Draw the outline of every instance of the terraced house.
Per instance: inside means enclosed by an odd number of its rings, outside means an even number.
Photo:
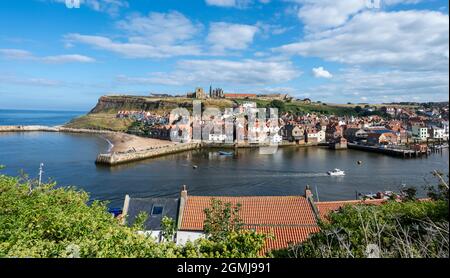
[[[149,216],[145,224],[143,233],[153,237],[158,241],[162,240],[160,220],[165,216],[176,220],[177,231],[174,239],[177,244],[184,244],[188,241],[193,241],[204,236],[205,209],[210,207],[212,199],[220,200],[224,203],[230,203],[234,206],[241,204],[239,215],[243,223],[243,228],[271,235],[274,237],[267,239],[264,248],[261,252],[263,254],[273,250],[285,248],[292,244],[300,243],[308,238],[308,236],[319,231],[318,220],[325,220],[328,214],[339,209],[346,204],[380,204],[384,200],[369,200],[365,201],[359,200],[324,202],[315,202],[311,192],[307,186],[303,196],[241,196],[237,197],[223,196],[190,196],[184,186],[179,198],[131,198],[127,195],[124,202],[123,215],[127,220],[127,224],[132,225],[137,215],[141,212],[146,212]]]

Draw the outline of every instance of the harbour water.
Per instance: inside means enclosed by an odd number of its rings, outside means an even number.
[[[416,186],[419,190],[429,183],[436,183],[430,172],[436,169],[448,173],[449,163],[449,154],[447,149],[441,154],[433,154],[427,158],[411,159],[402,159],[379,154],[353,150],[334,151],[317,147],[304,148],[294,147],[281,148],[273,155],[260,155],[257,149],[240,149],[238,157],[220,156],[217,149],[190,151],[113,167],[95,165],[94,161],[98,153],[106,151],[110,144],[104,139],[95,135],[34,132],[26,133],[0,133],[0,164],[7,165],[0,173],[16,175],[22,170],[32,178],[37,178],[39,163],[44,162],[44,180],[56,180],[59,187],[72,185],[85,190],[91,194],[91,198],[110,201],[110,206],[121,206],[125,193],[135,197],[158,196],[178,196],[182,184],[187,185],[189,194],[202,195],[302,195],[306,185],[310,185],[314,193],[317,189],[320,200],[337,200],[354,199],[356,191],[369,193],[384,190],[398,190],[403,185]],[[335,168],[345,169],[346,177],[330,177],[325,172]],[[361,165],[356,164],[358,160],[362,161]],[[195,170],[193,164],[198,166]]]

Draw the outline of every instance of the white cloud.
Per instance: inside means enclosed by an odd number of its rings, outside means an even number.
[[[331,73],[326,70],[322,67],[316,67],[318,68],[313,68],[312,71],[313,75],[317,78],[324,78],[328,79],[333,77]]]
[[[253,0],[205,0],[205,3],[210,6],[226,7],[243,8],[247,7],[252,1]]]
[[[153,73],[145,77],[135,77],[119,76],[118,81],[127,83],[175,85],[176,86],[196,84],[203,82],[209,82],[231,85],[262,85],[289,81],[299,76],[300,72],[294,67],[291,62],[286,61],[282,62],[250,60],[237,61],[221,60],[184,60],[177,63],[176,69],[172,72],[166,73]]]
[[[229,7],[234,7],[237,3],[237,1],[235,0],[205,0],[206,4],[214,6]]]
[[[320,1],[314,0],[297,0],[304,5],[298,10],[298,16],[304,23],[307,29],[314,29],[335,27],[345,23],[350,16],[360,11],[366,7],[366,0],[347,0],[343,1],[329,0],[324,0]]]
[[[288,31],[294,28],[292,26],[288,27],[276,24],[271,24],[265,23],[261,21],[258,21],[255,25],[261,32],[264,38],[269,38],[273,35],[279,35],[283,34]]]
[[[47,79],[43,78],[27,77],[20,77],[20,78],[14,75],[10,75],[0,74],[0,83],[4,85],[5,84],[17,85],[22,86],[30,86],[49,87],[53,87],[60,86],[61,82],[54,80]]]
[[[86,35],[74,33],[65,36],[66,42],[70,45],[77,43],[82,43],[90,45],[100,49],[111,51],[122,55],[129,58],[160,58],[187,55],[198,55],[202,52],[200,46],[194,44],[190,41],[198,34],[202,27],[201,25],[192,23],[190,20],[180,13],[175,11],[167,13],[151,13],[147,16],[133,16],[118,22],[116,25],[118,29],[125,31],[125,40],[113,40],[108,37],[102,36]]]
[[[31,52],[19,49],[0,49],[0,56],[6,59],[17,60],[26,60],[42,62],[47,63],[73,63],[71,62],[86,63],[95,62],[95,59],[87,56],[77,54],[61,55],[47,56],[39,57],[32,54]]]
[[[412,70],[408,71],[398,70],[386,70],[374,71],[364,70],[357,67],[343,70],[335,74],[332,81],[323,85],[305,89],[304,92],[316,98],[331,98],[346,102],[356,96],[369,99],[373,103],[391,101],[398,101],[407,100],[413,96],[417,96],[421,101],[440,100],[448,99],[449,81],[447,72],[430,71]]]
[[[162,13],[152,12],[147,15],[149,16],[141,16],[135,15],[128,18],[117,23],[118,28],[127,31],[130,36],[131,36],[130,41],[137,43],[141,43],[154,45],[158,44],[169,45],[184,41],[191,39],[201,31],[202,27],[200,24],[194,24],[182,14],[176,11],[173,11],[168,13]]]
[[[122,55],[128,58],[160,58],[184,55],[197,55],[201,53],[197,46],[191,45],[153,45],[138,43],[125,42],[113,41],[107,37],[76,34],[69,34],[64,37],[71,43],[82,43],[90,45],[100,49],[111,51]]]
[[[128,1],[122,0],[79,0],[80,2],[80,7],[85,6],[95,11],[108,13],[109,15],[114,16],[118,15],[120,11],[120,9],[129,7],[129,5]],[[66,4],[66,0],[48,0],[50,1],[59,3]]]
[[[207,42],[211,44],[214,51],[221,52],[228,49],[231,50],[239,50],[246,49],[248,45],[252,43],[255,35],[258,31],[257,27],[252,25],[236,24],[227,23],[223,22],[216,22],[210,24],[209,33],[207,37]]]
[[[419,68],[448,69],[449,49],[449,19],[448,15],[439,12],[425,11],[402,11],[389,13],[383,12],[374,13],[370,12],[359,13],[343,26],[329,30],[306,35],[303,41],[282,46],[276,50],[284,53],[318,57],[330,61],[339,62],[349,64],[388,66],[399,68]]]
[[[301,4],[301,6],[298,10],[298,17],[304,24],[306,29],[310,31],[315,31],[323,29],[332,28],[340,26],[353,16],[364,10],[370,10],[375,11],[380,10],[385,6],[390,6],[400,4],[416,4],[422,0],[346,0],[342,1],[330,0],[291,0],[289,1]]]
[[[251,4],[255,2],[255,0],[205,0],[205,3],[210,6],[214,6],[230,8],[230,7],[239,8],[245,8],[249,6]],[[263,4],[267,4],[271,2],[271,0],[258,0],[258,2]]]

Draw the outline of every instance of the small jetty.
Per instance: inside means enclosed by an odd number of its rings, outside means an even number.
[[[391,148],[385,148],[374,146],[361,145],[352,143],[348,143],[347,145],[348,149],[352,149],[365,151],[379,153],[391,156],[405,158],[417,158],[425,156],[425,157],[429,155],[430,154],[430,150],[429,149],[425,150],[413,150],[409,149]]]

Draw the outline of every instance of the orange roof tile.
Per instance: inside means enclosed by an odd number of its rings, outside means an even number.
[[[386,201],[382,199],[372,199],[370,200],[358,200],[340,201],[318,202],[315,203],[317,208],[319,212],[319,215],[321,219],[326,219],[327,216],[330,212],[339,210],[341,208],[346,205],[350,205],[365,204],[377,205],[381,204]]]
[[[234,205],[241,204],[241,209],[239,214],[244,224],[244,229],[253,229],[255,231],[274,235],[274,239],[267,239],[261,254],[263,254],[270,250],[288,247],[289,243],[298,243],[303,241],[312,233],[318,232],[319,230],[314,213],[308,201],[303,196],[274,196],[230,197],[188,196],[182,217],[181,230],[188,230],[199,231],[203,230],[203,223],[205,219],[204,209],[210,207],[212,198],[220,200],[225,203],[230,203]]]
[[[296,244],[302,242],[307,239],[310,234],[319,232],[320,228],[316,225],[310,225],[308,226],[272,226],[274,227],[266,226],[246,226],[245,229],[254,229],[256,232],[261,233],[273,235],[273,238],[266,239],[265,245],[263,249],[260,253],[262,255],[266,253],[271,250],[275,250],[279,249],[286,248],[291,244]]]
[[[249,225],[299,225],[316,224],[315,216],[309,203],[303,196],[263,196],[241,197],[230,197],[188,196],[186,204],[183,213],[181,227],[182,230],[203,230],[203,223],[205,219],[204,209],[210,207],[212,198],[220,200],[226,203],[230,203],[234,205],[241,204],[241,209],[239,214],[244,224]]]

